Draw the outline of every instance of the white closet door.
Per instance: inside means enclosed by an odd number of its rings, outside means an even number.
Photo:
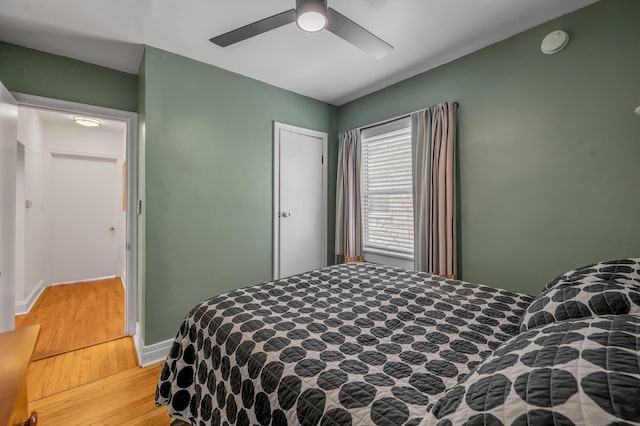
[[[50,239],[51,279],[52,283],[80,281],[95,278],[117,275],[117,238],[115,230],[117,210],[119,206],[117,169],[115,160],[81,156],[53,155],[50,208]]]
[[[325,218],[323,184],[323,139],[308,135],[280,129],[279,162],[280,169],[279,178],[279,237],[280,241],[279,262],[280,278],[322,267],[325,261],[324,222]]]

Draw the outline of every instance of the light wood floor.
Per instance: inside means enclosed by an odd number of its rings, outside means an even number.
[[[27,380],[28,393],[30,401],[34,401],[78,387],[138,367],[134,343],[132,337],[125,337],[100,344],[35,361],[30,364]]]
[[[36,350],[41,358],[32,362],[28,372],[28,388],[29,410],[38,412],[38,424],[45,426],[52,425],[156,425],[168,426],[171,422],[165,407],[155,407],[155,389],[163,364],[159,364],[139,369],[133,339],[124,336],[124,293],[120,279],[95,282],[58,286],[47,288],[29,314],[16,317],[16,326],[21,327],[38,322],[42,327]],[[53,353],[59,354],[42,358]]]
[[[88,353],[78,354],[82,350],[58,356],[49,368],[46,364],[35,365],[29,371],[30,376],[35,376],[39,373],[46,373],[39,377],[29,377],[28,389],[29,395],[29,410],[38,412],[38,424],[43,426],[54,425],[133,425],[166,426],[171,423],[166,407],[156,407],[154,400],[156,385],[162,369],[162,362],[146,368],[134,366],[127,368],[131,361],[114,360],[108,342],[93,347],[91,357]],[[125,369],[96,381],[90,381],[94,374],[98,375],[101,370],[107,371],[116,365]],[[123,353],[115,355],[131,358],[136,356],[133,345],[123,345]],[[86,383],[75,387],[71,378],[76,376],[85,378]],[[46,393],[56,390],[61,391],[42,398],[36,398],[42,388]],[[128,337],[120,340],[132,340]],[[93,367],[96,363],[100,368]],[[37,392],[32,392],[35,386]],[[105,363],[110,367],[103,367]]]
[[[116,278],[86,283],[72,284],[55,286],[46,288],[36,303],[28,314],[16,316],[16,328],[20,328],[28,325],[37,324],[41,325],[40,335],[34,353],[34,359],[39,359],[93,345],[103,342],[119,338],[124,336],[124,290],[120,278]]]

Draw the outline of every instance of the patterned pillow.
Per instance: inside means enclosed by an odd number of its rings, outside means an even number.
[[[607,315],[605,316],[570,320],[552,324],[522,333],[506,342],[472,371],[468,376],[438,399],[421,425],[509,425],[518,426],[531,425],[626,424],[640,421],[640,360],[638,353],[640,346],[640,315]]]
[[[604,262],[577,269],[564,274],[550,282],[542,293],[536,297],[520,319],[520,331],[522,331],[554,322],[568,319],[610,314],[640,314],[640,258]]]
[[[520,332],[525,331],[529,329],[559,321],[574,318],[580,318],[611,314],[619,315],[624,314],[640,314],[640,285],[625,285],[608,283],[601,280],[554,287],[541,293],[527,309],[520,320]]]
[[[555,278],[545,285],[544,291],[553,287],[561,285],[570,285],[577,282],[582,282],[597,281],[633,283],[640,285],[640,258],[627,258],[623,259],[606,261],[581,267],[565,273]]]

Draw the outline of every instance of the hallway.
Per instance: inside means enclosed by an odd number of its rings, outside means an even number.
[[[15,320],[16,328],[37,324],[41,325],[40,335],[35,350],[33,359],[36,360],[116,339],[124,336],[124,320],[125,310],[124,289],[120,277],[83,283],[52,286],[45,289],[40,297],[28,314],[16,316]]]

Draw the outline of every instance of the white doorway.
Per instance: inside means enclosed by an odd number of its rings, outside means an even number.
[[[327,170],[327,135],[325,133],[275,122],[274,130],[274,279],[293,275],[326,266]]]
[[[15,266],[15,246],[16,180],[17,143],[17,107],[16,102],[10,92],[0,82],[0,332],[14,330],[14,322],[15,286],[14,282]]]
[[[33,203],[27,214],[46,213],[46,229],[39,234],[47,235],[46,250],[47,254],[45,285],[71,281],[75,282],[110,276],[122,276],[125,285],[124,330],[125,335],[135,335],[138,318],[138,218],[139,211],[137,170],[138,156],[138,129],[136,113],[17,93],[13,94],[20,108],[34,110],[40,115],[58,114],[70,119],[76,116],[87,116],[100,119],[103,123],[103,137],[87,139],[67,138],[70,133],[53,121],[51,126],[43,126],[43,133],[48,128],[49,135],[42,147],[48,153],[41,158],[49,158],[42,164],[34,164],[32,169],[43,170],[48,180],[47,194]],[[113,153],[94,149],[99,144],[105,147],[107,130],[114,131],[117,126],[120,142]],[[110,176],[110,185],[103,184],[102,190],[91,185],[98,175],[103,182]],[[99,246],[104,253],[94,253],[87,256],[78,249],[83,245],[95,251]],[[68,249],[64,256],[56,250],[51,250],[53,239],[61,247]],[[95,222],[93,226],[81,222],[80,216],[94,216]],[[66,275],[72,256],[76,273],[71,277]],[[70,222],[62,217],[75,217],[78,228],[71,231]],[[96,193],[106,194],[100,201],[95,198]],[[85,261],[90,256],[92,260],[102,259],[100,263]],[[51,227],[53,219],[63,226]],[[27,182],[29,182],[29,160],[27,160]],[[90,245],[78,243],[84,240],[94,242]],[[113,250],[114,240],[119,240],[117,248]],[[96,213],[104,208],[102,216]],[[72,232],[76,232],[73,238],[68,238]],[[91,179],[86,179],[87,173],[91,174]],[[101,244],[94,244],[102,238]],[[106,209],[107,201],[111,207]]]
[[[50,263],[51,283],[68,283],[92,280],[120,275],[118,253],[119,234],[124,231],[117,228],[119,177],[117,166],[117,159],[52,153],[52,172],[49,203],[50,207],[49,229]]]

